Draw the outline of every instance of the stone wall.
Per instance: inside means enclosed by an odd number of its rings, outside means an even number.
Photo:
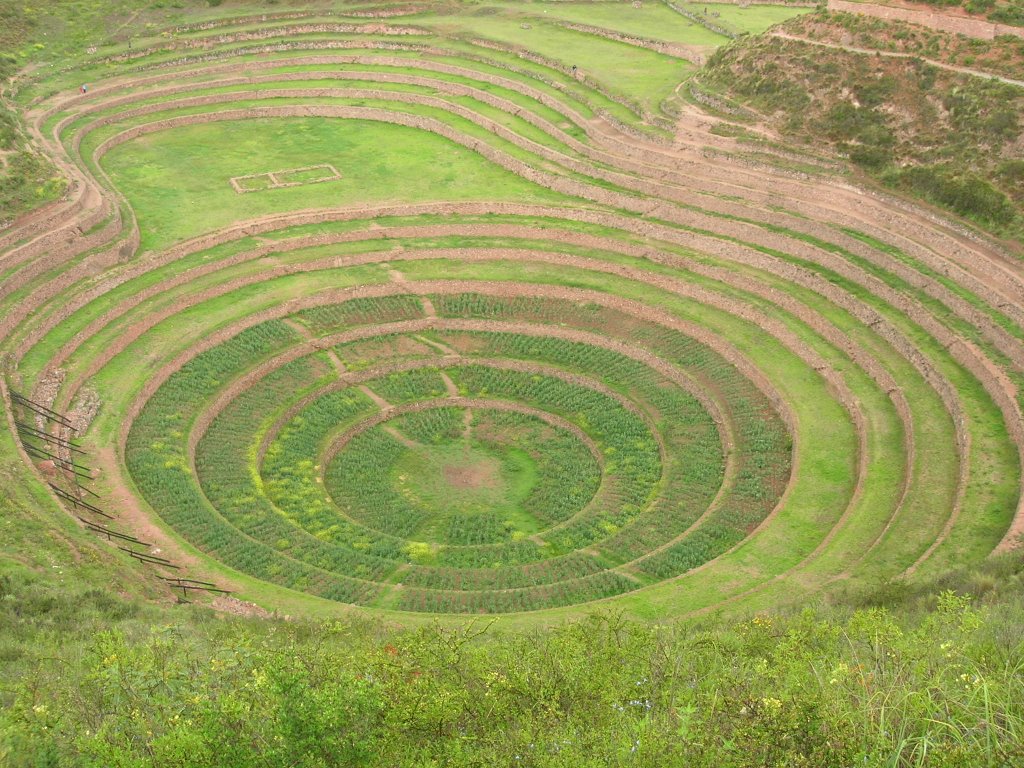
[[[991,40],[1000,35],[1013,35],[1024,39],[1024,28],[994,23],[981,19],[945,14],[937,11],[912,9],[841,0],[828,0],[828,10],[839,11],[872,16],[884,19],[894,19],[924,26],[937,30],[979,39]]]

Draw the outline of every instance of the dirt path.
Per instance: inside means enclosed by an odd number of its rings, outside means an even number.
[[[118,458],[114,448],[108,447],[97,447],[92,455],[94,464],[100,471],[98,481],[106,484],[109,490],[109,506],[117,511],[117,522],[120,528],[142,540],[151,543],[148,553],[168,560],[186,569],[190,577],[205,576],[204,563],[185,550],[158,525],[151,518],[152,513],[145,509],[122,475]],[[218,574],[216,578],[218,584],[227,589],[238,590],[238,585],[230,582]],[[175,576],[181,573],[163,569],[168,575]]]
[[[375,404],[380,410],[385,412],[394,410],[395,406],[382,397],[365,385],[359,385],[359,390]]]
[[[440,375],[445,385],[447,394],[451,397],[457,397],[461,395],[458,388],[446,372],[440,370]],[[472,419],[468,419],[466,425],[466,429],[469,430],[469,422]]]
[[[395,427],[391,425],[386,425],[381,428],[404,446],[412,450],[419,450],[425,448],[422,444],[415,441],[402,433]]]
[[[1014,86],[1024,88],[1024,80],[1019,80],[962,66],[953,65],[921,57],[917,54],[871,49],[822,41],[818,41],[786,33],[779,30],[773,30],[768,33],[773,36],[814,46],[840,50],[865,55],[922,61],[928,65],[941,69],[978,78],[997,81]]]

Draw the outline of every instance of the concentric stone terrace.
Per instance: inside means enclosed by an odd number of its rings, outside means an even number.
[[[275,582],[341,600],[420,610],[474,611],[536,609],[615,595],[684,572],[728,550],[765,519],[782,493],[790,468],[787,430],[767,398],[713,350],[667,325],[615,308],[596,292],[527,285],[514,281],[400,281],[355,291],[373,298],[323,297],[329,302],[253,325],[185,362],[147,399],[127,441],[128,468],[147,501],[187,538],[225,563]],[[642,352],[621,337],[646,341]]]
[[[164,556],[268,606],[300,612],[345,604],[419,613],[559,612],[602,600],[644,617],[801,599],[844,580],[886,580],[969,562],[1014,544],[1022,529],[1021,492],[1024,270],[1000,245],[932,213],[853,187],[808,155],[797,174],[790,158],[763,153],[757,163],[677,92],[639,100],[568,64],[441,26],[429,13],[410,9],[385,21],[308,15],[213,21],[100,63],[88,94],[74,94],[62,72],[37,85],[31,115],[37,138],[73,181],[69,196],[0,237],[0,334],[11,361],[5,384],[80,420],[80,440],[102,470],[96,487],[125,530],[154,543]],[[655,65],[688,73],[683,40],[672,49],[640,50]]]

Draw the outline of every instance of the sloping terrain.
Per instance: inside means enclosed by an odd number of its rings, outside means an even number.
[[[69,198],[6,235],[3,329],[11,362],[7,382],[23,441],[58,497],[77,513],[122,512],[125,528],[92,519],[143,543],[130,555],[200,580],[270,605],[329,611],[322,599],[398,611],[460,613],[555,610],[604,599],[642,616],[688,613],[731,603],[762,605],[850,578],[885,578],[962,563],[1013,545],[1020,518],[1022,316],[1020,264],[955,225],[817,173],[790,175],[747,158],[740,143],[712,132],[686,107],[672,141],[643,121],[648,109],[577,69],[460,31],[439,36],[419,11],[384,9],[350,17],[289,13],[286,18],[224,20],[176,28],[170,41],[105,57],[105,76],[82,93],[36,85],[27,118],[37,141],[73,180]],[[445,478],[482,472],[497,490],[455,515],[445,511]],[[430,466],[430,447],[462,444],[477,463]],[[82,491],[66,442],[70,433],[95,484]],[[579,496],[556,510],[552,491],[578,472]],[[69,418],[70,428],[30,410],[39,406]],[[549,449],[569,463],[544,475]],[[522,428],[521,447],[497,435]]]
[[[1019,652],[979,632],[986,619],[957,596],[917,597],[953,580],[1007,599],[1024,528],[1024,270],[1013,238],[1020,226],[1015,165],[1022,88],[893,56],[867,56],[808,16],[731,43],[732,28],[755,31],[807,9],[650,4],[362,4],[286,8],[222,4],[122,15],[100,44],[23,72],[14,90],[24,134],[67,182],[67,193],[0,230],[0,387],[7,423],[0,452],[11,494],[4,591],[11,596],[11,669],[48,671],[11,694],[7,754],[46,763],[45,728],[58,733],[68,764],[245,764],[261,752],[269,765],[367,764],[383,742],[392,761],[569,765],[582,753],[609,762],[688,760],[742,743],[736,764],[911,764],[922,753],[1011,764],[1019,731]],[[878,613],[816,621],[759,617],[717,638],[703,662],[719,671],[707,691],[678,665],[690,646],[633,622],[698,622],[819,603],[902,604],[934,613],[911,638]],[[961,720],[936,737],[929,706],[899,710],[905,732],[888,732],[871,698],[925,688],[932,672],[961,708]],[[539,641],[522,679],[515,677],[516,638],[490,669],[477,645],[481,614],[522,633],[583,619]],[[56,634],[101,633],[64,680],[27,649],[52,600]],[[804,698],[770,689],[839,631],[857,639],[814,666],[817,692]],[[835,154],[975,219],[973,224],[880,189],[838,163]],[[613,695],[572,717],[590,653]],[[261,619],[275,612],[297,620],[212,629],[202,606]],[[727,691],[729,716],[702,753],[689,728],[714,723],[713,691]],[[89,583],[80,608],[53,597],[48,572]],[[102,631],[107,624],[145,633],[165,617],[169,633],[141,644]],[[84,675],[82,704],[53,710],[54,696]],[[575,667],[557,675],[538,660],[563,654]],[[990,682],[1006,713],[981,713]],[[638,663],[616,666],[614,647],[632,647]],[[899,676],[903,657],[929,660]],[[744,683],[770,656],[773,672]],[[934,648],[935,631],[961,646]],[[800,651],[771,648],[796,635]],[[874,633],[871,662],[856,660]],[[362,650],[339,664],[345,642]],[[87,34],[76,20],[63,40]],[[728,665],[732,648],[750,663]]]
[[[1024,143],[1021,120],[1024,109],[1024,91],[1020,76],[1024,40],[971,41],[905,24],[892,24],[848,14],[816,14],[776,27],[770,35],[742,40],[719,51],[698,79],[706,88],[754,109],[786,140],[835,152],[890,186],[924,198],[1003,234],[1020,240]]]

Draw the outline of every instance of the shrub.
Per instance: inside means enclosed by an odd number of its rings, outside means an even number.
[[[1024,159],[1014,159],[1005,161],[998,166],[997,171],[997,177],[1010,191],[1013,196],[1017,199],[1024,197]]]
[[[954,175],[942,168],[931,166],[922,166],[906,169],[900,172],[896,181],[899,186],[950,208],[963,215],[987,223],[1007,225],[1017,216],[1015,208],[1006,195],[981,178],[971,174]]]

